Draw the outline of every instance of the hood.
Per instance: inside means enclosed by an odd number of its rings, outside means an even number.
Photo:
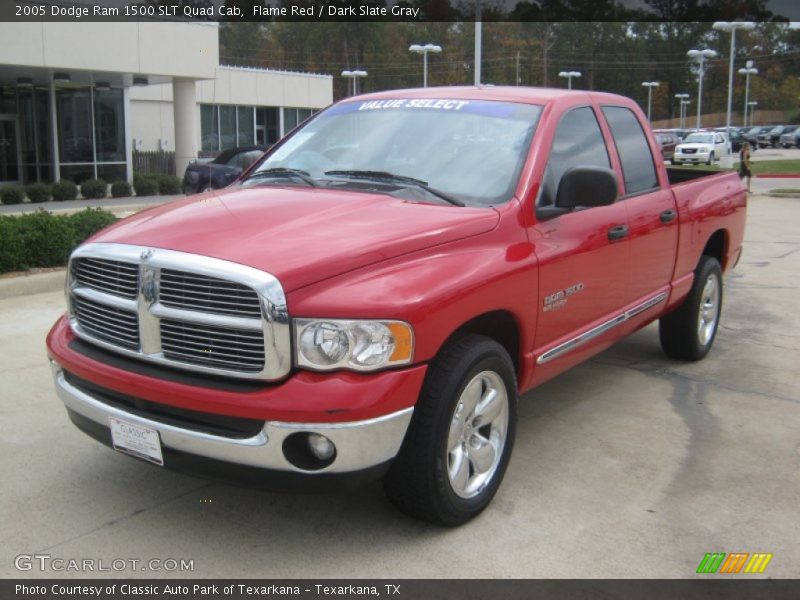
[[[700,150],[709,149],[715,145],[712,143],[682,143],[677,146],[677,148],[683,149],[687,148]]]
[[[258,187],[224,189],[183,199],[139,213],[116,224],[94,236],[91,242],[120,243],[175,250],[232,261],[266,271],[278,277],[286,292],[364,266],[418,250],[487,232],[496,226],[500,216],[494,209],[447,206],[412,202],[381,194],[295,187],[262,186]]]

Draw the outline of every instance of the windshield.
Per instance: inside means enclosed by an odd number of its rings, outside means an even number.
[[[370,178],[369,173],[418,179],[434,190],[473,206],[484,206],[504,202],[512,197],[541,110],[541,106],[501,102],[452,99],[398,99],[349,101],[335,105],[321,113],[296,132],[251,172],[250,176],[270,170],[300,170],[322,185],[347,185],[349,172]],[[396,188],[405,184],[402,180],[384,178],[383,183]],[[256,177],[244,181],[243,185],[263,184],[265,179]]]
[[[709,144],[713,143],[714,136],[710,134],[693,133],[687,136],[684,141],[686,143],[705,143]]]

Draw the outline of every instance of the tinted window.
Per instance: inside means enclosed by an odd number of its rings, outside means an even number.
[[[573,166],[597,166],[610,168],[610,162],[605,142],[595,115],[590,107],[582,107],[567,112],[560,120],[554,139],[547,168],[543,179],[538,205],[545,206],[554,204],[559,182],[564,172]]]
[[[603,110],[612,133],[621,162],[625,183],[626,193],[630,194],[654,188],[658,185],[654,161],[644,132],[637,118],[631,110],[623,107],[612,107],[606,106]]]

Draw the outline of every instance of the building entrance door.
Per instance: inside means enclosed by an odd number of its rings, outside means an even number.
[[[13,182],[21,182],[20,163],[20,156],[19,139],[16,118],[12,116],[0,115],[0,183]]]

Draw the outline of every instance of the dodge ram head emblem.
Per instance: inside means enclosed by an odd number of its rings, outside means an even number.
[[[156,301],[158,294],[158,280],[156,276],[156,270],[145,266],[142,270],[141,291],[143,297],[147,303],[151,304]]]
[[[155,252],[151,249],[146,249],[142,251],[140,255],[140,259],[144,261],[145,260],[149,259],[154,253]]]

